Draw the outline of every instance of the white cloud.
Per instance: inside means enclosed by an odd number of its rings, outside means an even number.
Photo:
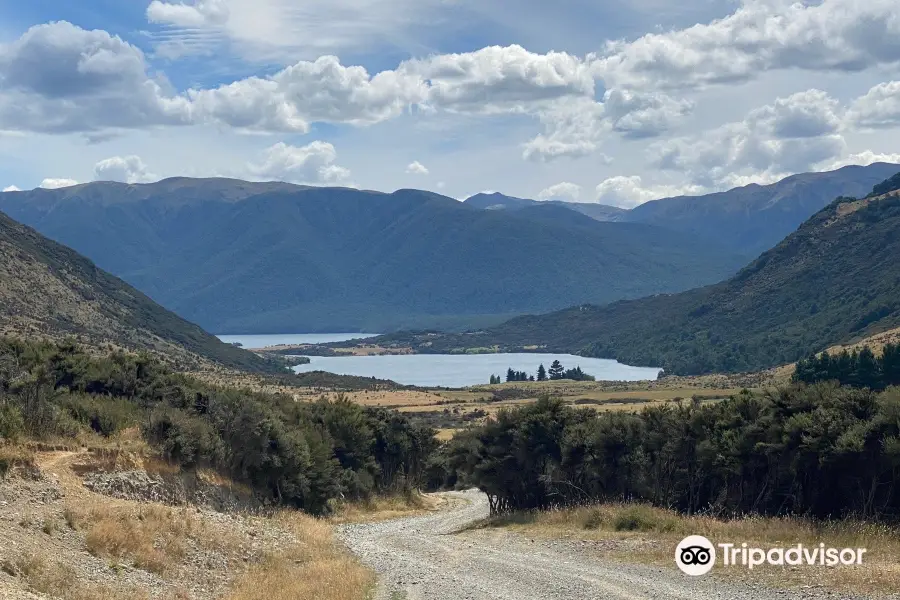
[[[141,50],[102,30],[86,31],[65,21],[31,27],[16,41],[0,47],[0,130],[47,132],[95,131],[101,129],[143,127],[153,125],[185,123],[190,115],[186,99],[164,95],[162,85],[148,76],[146,64]]]
[[[504,47],[493,46],[466,53],[439,55],[424,59],[413,59],[400,64],[397,70],[399,74],[412,75],[429,83],[427,103],[431,106],[468,114],[531,113],[560,98],[576,97],[593,98],[595,85],[588,65],[580,58],[563,52],[533,53],[518,45]]]
[[[840,133],[841,119],[837,102],[818,90],[810,90],[775,100],[773,104],[751,111],[743,121],[730,123],[695,136],[681,137],[654,144],[650,149],[655,167],[685,173],[692,183],[712,189],[720,189],[753,182],[769,182],[789,174],[811,170],[820,163],[836,159],[846,151],[846,142]]]
[[[406,167],[406,173],[409,174],[428,175],[429,171],[423,164],[418,161],[414,161]]]
[[[640,93],[625,89],[611,89],[604,94],[604,115],[612,122],[612,129],[630,138],[639,138],[659,136],[692,111],[695,105],[690,100],[676,99],[658,92]]]
[[[1,191],[5,192],[9,192],[22,191],[18,187],[14,185],[11,185],[6,187]]]
[[[240,129],[272,131],[308,132],[310,122],[346,123],[356,125],[369,125],[398,116],[409,106],[422,103],[426,99],[427,87],[424,81],[415,76],[400,74],[394,71],[385,71],[372,76],[363,67],[357,66],[344,67],[335,56],[323,56],[313,62],[300,61],[268,78],[253,77],[211,89],[188,91],[195,117],[202,120],[214,120]]]
[[[99,181],[114,181],[126,183],[143,183],[155,181],[159,178],[149,171],[139,156],[132,155],[127,156],[116,156],[99,161],[94,167],[94,180]]]
[[[263,162],[249,165],[248,172],[256,178],[311,184],[346,184],[350,177],[350,171],[335,164],[337,153],[332,144],[320,141],[315,141],[305,146],[297,147],[280,142],[266,149]]]
[[[148,21],[158,25],[151,33],[156,53],[172,59],[188,54],[236,56],[240,59],[268,64],[288,64],[299,59],[313,59],[324,54],[342,54],[346,51],[372,51],[373,47],[395,48],[399,45],[419,49],[423,46],[415,43],[423,24],[432,23],[440,10],[454,11],[455,6],[444,0],[280,0],[191,0],[174,2],[157,0],[149,5],[146,14]]]
[[[796,68],[817,71],[856,71],[879,64],[896,64],[900,59],[900,17],[895,0],[827,0],[790,3],[785,0],[744,0],[743,5],[727,17],[681,30],[646,35],[636,40],[611,42],[593,64],[595,73],[610,87],[673,88],[693,88],[707,84],[747,81],[768,70]]]
[[[680,186],[664,185],[654,185],[644,186],[641,176],[615,176],[605,180],[596,187],[596,202],[624,208],[632,208],[648,201],[663,198],[702,193],[702,187],[691,185]]]
[[[199,0],[193,4],[163,2],[159,0],[153,0],[149,5],[146,11],[147,18],[152,23],[160,23],[182,27],[193,28],[212,25],[220,25],[228,21],[229,13],[228,6],[224,0]]]
[[[561,182],[545,189],[540,192],[538,196],[538,200],[561,200],[565,199],[577,201],[580,196],[581,190],[581,186],[570,182]]]
[[[78,185],[78,181],[72,179],[62,178],[44,178],[39,186],[40,188],[51,189],[56,189],[74,186],[74,185]]]
[[[526,160],[549,161],[564,157],[575,158],[592,154],[597,150],[603,137],[610,129],[610,125],[604,118],[605,113],[603,105],[590,99],[580,98],[556,102],[538,115],[546,131],[523,145],[523,156]]]
[[[886,128],[900,126],[900,81],[883,82],[873,87],[863,96],[854,101],[849,108],[847,117],[848,123],[870,129]]]
[[[861,165],[866,166],[878,162],[900,164],[900,153],[878,153],[870,150],[866,150],[861,152],[852,154],[826,164],[819,165],[818,170],[833,170],[850,165]]]

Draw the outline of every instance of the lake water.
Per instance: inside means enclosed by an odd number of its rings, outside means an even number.
[[[319,370],[334,373],[388,379],[404,385],[462,387],[488,383],[491,375],[500,375],[504,380],[508,367],[535,375],[539,364],[543,364],[547,370],[554,360],[559,360],[566,369],[580,366],[585,373],[595,376],[597,380],[611,380],[628,381],[655,380],[660,369],[624,365],[612,360],[589,358],[565,354],[510,353],[503,354],[449,355],[405,355],[326,357],[310,357],[311,363],[293,368],[299,373]]]
[[[326,333],[322,334],[276,334],[254,335],[216,335],[220,340],[227,343],[240,343],[245,348],[263,348],[269,346],[288,344],[316,344],[347,341],[353,339],[360,339],[377,336],[379,334],[369,333]]]

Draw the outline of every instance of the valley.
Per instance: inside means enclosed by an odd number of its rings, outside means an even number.
[[[707,0],[616,2],[489,2],[470,0],[41,0],[0,5],[0,600],[900,600],[900,13],[897,0]]]
[[[890,598],[897,581],[895,520],[896,388],[886,387],[897,341],[894,264],[900,174],[858,198],[837,198],[735,275],[705,287],[521,317],[463,332],[383,329],[340,320],[338,331],[368,330],[388,333],[275,333],[301,330],[290,325],[214,337],[68,248],[6,217],[0,221],[2,296],[0,360],[0,536],[17,539],[0,553],[0,593],[12,598],[75,600],[115,597],[356,600],[410,598],[719,597],[723,589],[737,598],[825,598],[837,591],[851,598]],[[685,579],[671,569],[671,549],[682,535],[695,531],[771,545],[785,538],[867,546],[873,571],[719,572],[709,578]],[[541,224],[541,231],[618,244],[627,238],[646,245],[648,230],[584,214],[560,204],[448,209],[446,199],[412,191],[392,196],[400,221],[423,206],[508,224],[511,218]],[[357,191],[321,192],[277,186],[255,195],[254,185],[201,181],[161,182],[183,191],[212,186],[217,203],[246,210],[256,202],[310,203],[297,194],[338,194],[332,208],[345,219],[341,197],[358,209]],[[874,381],[872,389],[838,385],[817,372],[819,362],[795,360],[826,349],[853,349],[846,381]],[[662,259],[685,240],[665,234],[653,251]],[[92,203],[121,202],[101,188],[87,188]],[[884,362],[866,363],[867,348],[884,352]],[[173,195],[153,202],[184,202],[191,211],[191,196]],[[216,302],[241,301],[217,289]],[[379,311],[377,296],[359,314]],[[76,190],[69,199],[76,206],[86,192]],[[555,291],[560,281],[542,278]]]

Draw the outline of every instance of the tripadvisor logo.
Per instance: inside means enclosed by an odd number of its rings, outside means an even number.
[[[693,535],[685,538],[677,546],[675,552],[675,562],[679,569],[688,575],[695,576],[703,575],[709,572],[717,562],[726,567],[744,567],[750,570],[762,565],[792,566],[813,565],[834,567],[840,565],[861,565],[866,548],[827,548],[823,542],[816,546],[806,546],[800,543],[789,547],[774,547],[766,549],[751,546],[746,543],[724,543],[714,544],[703,536]]]

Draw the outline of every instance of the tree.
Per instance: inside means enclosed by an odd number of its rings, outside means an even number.
[[[559,360],[554,360],[549,370],[549,378],[552,380],[558,380],[563,378],[564,373],[564,369]]]
[[[546,381],[547,377],[547,374],[545,368],[543,364],[540,364],[537,371],[537,381]]]
[[[509,368],[507,372],[506,380],[507,382],[511,382],[516,380],[516,375],[515,371],[511,368]]]
[[[900,385],[900,344],[889,344],[884,345],[882,359],[882,366],[883,384],[886,386],[895,386]]]

